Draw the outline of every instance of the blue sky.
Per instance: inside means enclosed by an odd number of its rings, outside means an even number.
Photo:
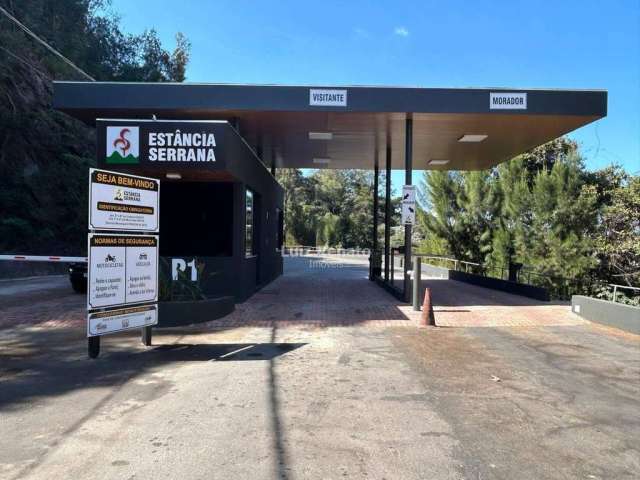
[[[630,172],[640,173],[640,1],[518,1],[389,1],[309,2],[301,1],[237,1],[113,0],[111,9],[121,15],[121,28],[132,33],[140,33],[146,28],[155,27],[167,48],[173,48],[175,32],[182,31],[192,43],[192,58],[187,72],[188,80],[194,82],[420,86],[425,87],[512,87],[605,89],[609,91],[608,117],[583,128],[570,135],[578,141],[589,168],[600,168],[613,162],[621,164]],[[400,181],[402,173],[393,178]]]

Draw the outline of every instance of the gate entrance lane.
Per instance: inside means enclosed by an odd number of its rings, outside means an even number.
[[[382,167],[385,172],[384,246],[375,241],[369,276],[399,298],[409,302],[410,288],[411,226],[405,225],[402,272],[390,271],[391,173],[393,169],[404,169],[406,186],[412,184],[412,170],[476,170],[490,167],[607,115],[607,91],[598,90],[567,90],[443,88],[350,87],[92,82],[54,82],[54,107],[94,126],[97,119],[132,119],[183,122],[204,121],[216,123],[215,151],[203,161],[179,148],[175,154],[142,156],[132,164],[113,167],[162,179],[165,185],[175,184],[175,195],[162,201],[164,211],[188,196],[196,196],[197,184],[205,184],[227,199],[214,209],[207,192],[186,207],[194,215],[178,214],[173,219],[187,229],[196,218],[204,224],[199,229],[213,234],[205,243],[218,246],[215,257],[200,251],[195,232],[170,239],[176,253],[160,252],[171,265],[175,259],[196,266],[198,257],[212,266],[207,272],[210,283],[220,287],[204,293],[219,295],[214,309],[220,317],[274,280],[282,272],[281,237],[277,232],[282,212],[280,185],[274,184],[274,174],[278,168],[373,169],[377,188]],[[165,307],[164,312],[173,311],[172,320],[190,322],[205,318],[195,314],[202,304],[193,301],[186,310],[174,305]],[[170,125],[180,142],[187,141],[178,126]],[[157,135],[140,144],[161,146]],[[372,189],[373,205],[379,205],[379,188]],[[378,214],[373,218],[372,233],[377,231]],[[228,228],[213,228],[222,221]],[[163,309],[161,305],[159,325],[163,323]],[[192,284],[180,291],[193,291]]]

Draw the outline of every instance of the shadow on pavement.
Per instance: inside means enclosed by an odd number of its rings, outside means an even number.
[[[160,362],[210,361],[242,361],[271,360],[281,355],[306,345],[305,343],[246,343],[244,344],[175,344],[159,346],[148,352],[151,355],[161,355]]]
[[[270,357],[268,367],[268,373],[269,405],[270,411],[271,427],[273,434],[273,448],[275,454],[277,478],[284,480],[288,480],[289,460],[286,445],[284,428],[281,418],[279,393],[276,368],[275,367],[275,361],[276,357]],[[275,342],[278,328],[275,323],[271,329],[270,345],[280,345]]]
[[[76,390],[103,387],[116,387],[148,372],[170,364],[182,362],[217,361],[270,361],[279,356],[304,346],[304,343],[270,343],[170,344],[149,348],[143,347],[135,336],[120,337],[117,342],[111,342],[97,360],[88,360],[86,352],[85,338],[76,331],[67,329],[54,331],[20,330],[0,338],[0,411],[25,406],[35,400],[56,397]]]
[[[435,307],[441,306],[446,307],[489,306],[535,306],[566,305],[568,302],[552,301],[546,302],[498,290],[478,286],[467,283],[454,280],[431,278],[427,279],[423,278],[421,284],[420,299],[424,299],[424,292],[427,287],[431,289],[432,300]],[[402,284],[396,280],[396,284],[401,288]]]

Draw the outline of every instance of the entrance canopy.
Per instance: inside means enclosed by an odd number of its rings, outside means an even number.
[[[382,159],[388,146],[391,151],[391,168],[405,169],[405,120],[413,119],[413,169],[475,170],[487,168],[605,116],[607,112],[607,92],[599,90],[562,90],[401,88],[393,87],[323,87],[170,83],[55,82],[53,107],[91,124],[99,118],[177,119],[228,120],[267,166],[282,168],[353,168],[372,169],[377,153]]]

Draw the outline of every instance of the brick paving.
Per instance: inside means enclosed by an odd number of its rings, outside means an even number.
[[[245,303],[237,305],[235,312],[225,318],[208,323],[212,327],[269,326],[275,323],[282,326],[288,326],[296,324],[314,327],[347,326],[359,325],[368,327],[415,326],[417,322],[407,314],[393,297],[368,279],[368,264],[364,257],[314,256],[304,257],[290,257],[285,259],[285,274],[256,294]]]
[[[388,293],[367,279],[368,265],[365,257],[314,256],[285,258],[285,274],[257,293],[245,303],[239,304],[231,315],[196,327],[214,330],[247,326],[264,327],[273,325],[290,326],[297,325],[313,328],[340,326],[359,326],[375,328],[395,326],[415,327],[420,317],[420,312],[414,312],[410,305],[400,303]],[[423,285],[431,288],[437,325],[444,327],[526,327],[572,325],[588,323],[572,313],[567,304],[550,304],[458,282],[434,279],[423,279]],[[6,304],[0,303],[0,328],[28,325],[46,328],[86,328],[85,296],[72,293],[70,287],[50,292],[46,295],[37,294],[18,296]]]
[[[69,285],[68,289],[63,290],[54,296],[40,300],[39,293],[28,295],[21,295],[8,305],[0,305],[0,329],[22,326],[35,326],[41,328],[86,328],[86,296],[74,294]]]
[[[422,285],[431,289],[434,306],[434,313],[437,325],[445,327],[527,327],[583,325],[587,322],[571,312],[570,305],[566,302],[545,302],[452,280],[431,279],[423,279]]]

